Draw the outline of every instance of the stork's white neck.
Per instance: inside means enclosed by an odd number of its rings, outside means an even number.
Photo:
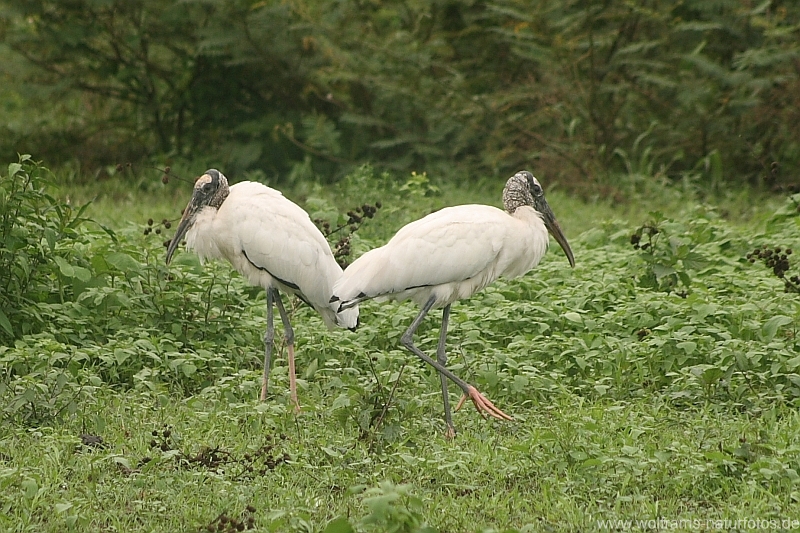
[[[541,214],[532,207],[528,205],[519,205],[511,214],[511,216],[527,224],[539,227],[540,225],[546,231],[547,231]]]
[[[186,246],[187,250],[194,250],[202,262],[208,259],[229,259],[219,247],[217,240],[213,238],[216,230],[213,227],[214,221],[218,213],[217,207],[205,206],[197,214],[193,224],[186,234]]]

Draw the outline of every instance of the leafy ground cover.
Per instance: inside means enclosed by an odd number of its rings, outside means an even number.
[[[456,414],[457,438],[445,440],[437,377],[399,346],[399,337],[416,312],[412,305],[367,303],[362,308],[362,327],[355,333],[326,330],[316,314],[293,304],[302,410],[296,417],[289,407],[285,360],[275,361],[268,402],[258,403],[265,298],[219,262],[201,266],[191,254],[181,254],[167,269],[162,244],[171,231],[166,224],[147,223],[149,209],[167,209],[158,199],[140,202],[138,223],[114,223],[113,203],[80,213],[39,187],[49,174],[27,161],[9,168],[0,188],[3,211],[3,340],[0,353],[0,526],[8,531],[240,531],[521,531],[626,529],[632,524],[612,520],[800,520],[800,374],[798,273],[798,196],[785,198],[742,224],[728,221],[722,208],[704,207],[669,189],[659,196],[690,207],[622,222],[555,193],[551,202],[574,247],[575,270],[554,252],[522,280],[502,281],[452,308],[451,366],[516,419],[508,424],[484,420],[469,408]],[[365,169],[350,176],[338,190],[311,188],[298,194],[313,217],[337,225],[352,204],[382,202],[378,214],[350,235],[353,256],[385,241],[397,227],[429,210],[487,191],[442,191],[423,174],[399,184]],[[419,344],[433,351],[438,333],[435,320],[419,329]]]

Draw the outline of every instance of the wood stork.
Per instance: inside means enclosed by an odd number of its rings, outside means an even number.
[[[166,262],[169,262],[185,234],[187,249],[193,249],[201,259],[225,259],[252,284],[263,287],[267,293],[267,328],[264,338],[265,346],[264,369],[261,396],[262,402],[266,395],[274,335],[273,304],[277,306],[283,324],[288,356],[291,399],[297,412],[299,408],[296,389],[294,350],[294,333],[278,291],[294,294],[317,311],[329,329],[338,326],[354,330],[358,321],[358,309],[354,307],[338,312],[338,306],[330,303],[333,285],[343,273],[335,259],[327,241],[304,210],[277,191],[257,182],[241,182],[229,187],[226,177],[216,169],[209,169],[195,181],[193,193],[167,251]]]
[[[338,303],[339,312],[355,307],[358,303],[371,298],[401,300],[411,299],[421,306],[421,310],[400,340],[407,349],[438,370],[441,380],[447,436],[453,436],[455,431],[451,418],[446,377],[457,384],[464,393],[456,409],[469,397],[478,411],[500,419],[512,420],[476,389],[447,369],[445,345],[451,304],[458,299],[466,298],[485,287],[501,276],[512,278],[521,276],[537,265],[545,253],[549,244],[548,231],[553,235],[574,268],[574,257],[568,242],[544,196],[541,185],[530,172],[520,171],[507,181],[503,194],[504,211],[487,205],[465,205],[446,208],[406,225],[385,245],[367,252],[351,264],[334,286],[331,302]],[[414,346],[413,335],[428,312],[435,307],[444,309],[436,361]]]

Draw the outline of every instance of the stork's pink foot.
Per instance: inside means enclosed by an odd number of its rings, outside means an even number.
[[[467,398],[471,399],[479,413],[483,416],[489,415],[495,418],[510,421],[514,419],[505,413],[494,405],[493,403],[484,396],[473,386],[469,386],[467,393],[463,395],[456,407],[457,412],[463,405]]]

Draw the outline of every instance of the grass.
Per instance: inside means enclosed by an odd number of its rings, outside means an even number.
[[[789,518],[797,505],[788,494],[770,494],[762,480],[731,474],[714,455],[742,448],[743,443],[797,452],[800,418],[793,409],[768,410],[760,415],[723,412],[711,406],[679,410],[658,399],[642,398],[634,402],[589,401],[565,391],[538,405],[516,410],[514,424],[487,423],[467,410],[456,417],[461,432],[453,442],[443,439],[440,426],[429,421],[439,415],[434,401],[427,401],[421,418],[404,420],[402,443],[376,447],[360,437],[353,424],[332,424],[325,405],[316,405],[317,395],[303,394],[304,410],[296,419],[279,401],[261,407],[254,402],[234,405],[201,398],[164,398],[148,393],[107,394],[87,411],[88,427],[76,420],[53,428],[32,429],[4,439],[3,448],[23,468],[11,520],[4,527],[33,523],[38,530],[60,531],[71,523],[90,530],[196,531],[222,513],[241,515],[249,504],[256,509],[257,525],[262,530],[318,530],[338,516],[360,517],[368,515],[359,486],[374,486],[384,480],[411,484],[423,503],[423,515],[442,531],[476,530],[480,524],[503,528],[531,525],[534,530],[594,529],[598,520],[620,517],[741,518]],[[289,460],[261,473],[259,453],[275,457],[287,454]],[[82,444],[79,435],[87,431],[104,435],[102,448]],[[160,444],[165,425],[171,430],[166,451],[151,447],[152,440]],[[221,462],[201,459],[210,449],[223,451]],[[246,472],[255,463],[256,473]]]
[[[55,248],[91,274],[90,281],[70,280],[63,267],[48,278],[63,296],[36,305],[46,325],[0,348],[0,394],[3,422],[0,431],[0,529],[11,531],[228,531],[236,523],[262,531],[425,531],[426,525],[439,531],[551,531],[657,529],[648,525],[607,520],[800,520],[800,391],[799,298],[761,262],[749,263],[744,255],[758,245],[798,248],[796,198],[753,202],[744,197],[721,199],[718,207],[699,206],[695,195],[670,189],[646,191],[622,212],[606,201],[580,202],[554,191],[547,196],[575,251],[575,269],[553,248],[539,267],[520,280],[499,281],[471,299],[454,304],[448,345],[451,367],[516,419],[508,424],[482,419],[469,405],[455,415],[458,437],[445,440],[437,376],[399,346],[399,337],[417,311],[412,304],[363,304],[359,332],[328,331],[306,306],[294,306],[301,412],[296,417],[289,407],[286,359],[274,362],[269,401],[258,403],[265,309],[263,292],[250,288],[222,262],[200,266],[191,254],[180,254],[167,272],[160,240],[142,233],[147,218],[173,217],[189,198],[185,183],[169,194],[116,183],[104,185],[90,215],[112,228],[116,241],[90,224],[76,241]],[[351,207],[351,203],[382,201],[384,207],[354,237],[355,256],[385,241],[400,225],[438,207],[500,196],[497,183],[459,189],[415,177],[405,189],[364,171],[348,178],[339,189],[310,186],[285,193],[324,217]],[[660,230],[648,250],[631,246],[630,236],[646,221]],[[435,350],[437,320],[425,321],[417,337],[424,350]],[[74,187],[67,193],[75,204],[97,190]],[[663,217],[648,215],[648,198],[659,198]]]
[[[616,193],[607,195],[591,194],[582,199],[565,194],[556,183],[542,182],[548,192],[547,197],[568,237],[574,237],[608,220],[621,220],[634,224],[643,222],[652,210],[658,210],[671,217],[681,216],[696,205],[706,203],[715,206],[726,219],[737,225],[762,223],[782,202],[783,198],[746,188],[728,190],[716,195],[708,195],[695,185],[671,186],[663,182],[638,177],[634,179],[620,179],[616,185]],[[90,183],[68,179],[65,186],[53,192],[76,205],[91,202],[89,213],[93,219],[116,228],[132,223],[141,224],[148,219],[178,219],[191,194],[190,183],[204,168],[181,168],[177,172],[184,181],[173,178],[165,185],[159,181],[160,174],[153,169],[140,170],[136,174],[126,171],[101,181]],[[427,178],[416,190],[427,194],[405,193],[403,205],[394,206],[402,211],[403,218],[384,224],[378,220],[379,231],[376,236],[385,239],[405,223],[445,206],[474,203],[486,203],[500,207],[505,178],[487,179],[471,184],[437,183],[435,177]],[[288,187],[267,183],[282,190],[285,196],[303,205],[311,198],[323,198],[339,208],[349,207],[348,201],[373,202],[383,195],[382,189],[392,187],[385,181],[365,182],[347,178],[341,186],[323,186],[311,183],[300,183]],[[234,181],[245,179],[264,179],[259,176],[228,176]],[[432,191],[421,191],[431,182],[436,182]]]

